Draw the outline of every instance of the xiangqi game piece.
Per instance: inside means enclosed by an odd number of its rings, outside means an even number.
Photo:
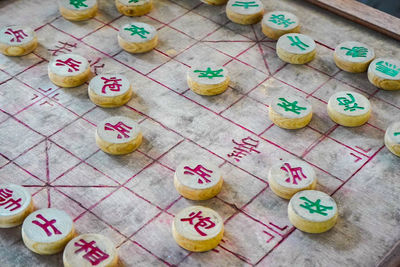
[[[371,108],[370,101],[364,96],[358,93],[351,91],[344,91],[333,94],[330,98],[328,102],[327,109],[329,115],[332,120],[337,123],[343,126],[352,127],[360,126],[366,123],[369,119],[371,115]]]
[[[312,118],[313,113],[311,104],[303,98],[298,96],[292,95],[283,95],[274,98],[271,103],[269,110],[269,117],[272,122],[276,125],[282,128],[287,129],[299,129],[304,127],[309,124]]]
[[[62,16],[66,19],[72,21],[80,21],[89,19],[95,17],[97,13],[98,7],[97,0],[58,0],[59,6],[59,10]]]
[[[9,228],[17,226],[22,224],[24,219],[33,211],[34,207],[31,195],[24,187],[18,185],[12,184],[0,184],[0,228]]]
[[[299,230],[309,233],[322,233],[327,231],[333,227],[336,223],[338,215],[337,206],[335,200],[325,193],[320,191],[312,190],[305,190],[297,193],[292,197],[288,205],[288,216],[291,223]]]
[[[193,200],[204,200],[209,199],[217,195],[221,190],[223,183],[222,175],[220,169],[216,166],[208,162],[200,160],[188,160],[182,162],[176,169],[174,177],[174,183],[175,187],[180,194],[184,197]]]
[[[211,209],[201,206],[191,206],[180,211],[175,217],[172,226],[172,231],[175,241],[184,249],[195,252],[201,252],[210,250],[216,247],[220,242],[223,236],[224,230],[224,225],[222,219],[218,213]]]
[[[348,72],[357,73],[363,72],[367,71],[368,67],[371,62],[375,57],[374,49],[365,44],[359,42],[353,41],[347,41],[338,45],[335,50],[334,55],[334,60],[337,66],[341,69]]]
[[[130,82],[125,76],[118,74],[102,74],[95,77],[91,80],[89,84],[88,91],[89,97],[93,103],[97,105],[105,108],[109,108],[121,106],[128,102],[131,98],[132,94],[132,87]]]
[[[377,58],[369,65],[368,72],[368,78],[371,83],[377,87],[386,90],[400,90],[400,61],[395,59],[383,58]]]
[[[118,38],[119,45],[126,51],[130,53],[144,53],[149,51],[153,49],[157,46],[158,42],[158,34],[156,29],[152,26],[148,24],[139,22],[132,23],[126,24],[121,27],[119,31]]]
[[[291,13],[284,11],[274,11],[268,13],[264,15],[262,22],[262,30],[265,35],[271,39],[276,40],[285,34],[292,33],[300,33],[300,26],[298,17]]]
[[[114,245],[111,240],[104,236],[99,234],[83,234],[76,237],[69,242],[65,248],[63,255],[63,259],[64,267],[90,267],[94,266],[99,267],[114,267],[118,266],[118,253]]]
[[[110,117],[106,119],[98,124],[95,136],[96,138],[96,142],[100,149],[107,153],[115,155],[119,155],[131,153],[139,147],[142,141],[142,134],[139,125],[135,121],[130,118],[121,116],[116,116],[114,117]]]
[[[8,26],[0,28],[0,53],[9,56],[22,56],[30,53],[35,50],[38,44],[37,38],[35,32],[31,28],[23,26],[13,25]]]
[[[227,0],[200,0],[204,3],[210,5],[223,5],[227,3],[229,1]]]
[[[211,63],[205,63],[193,67],[187,71],[187,81],[188,85],[192,91],[200,95],[206,95],[208,96],[220,94],[227,90],[230,80],[227,69],[221,66],[216,65]]]
[[[115,0],[115,3],[117,8],[120,13],[126,16],[142,16],[148,13],[152,10],[153,6],[153,0]]]
[[[316,52],[316,45],[314,40],[310,37],[306,35],[295,33],[290,33],[284,35],[280,37],[277,43],[277,54],[280,59],[288,63],[295,64],[303,64],[307,63],[311,61],[315,58]]]
[[[61,54],[63,55],[56,56],[51,59],[48,66],[48,74],[51,81],[55,84],[61,87],[75,87],[81,85],[86,82],[89,78],[91,73],[90,67],[88,61],[83,57],[79,55],[73,54]]]
[[[385,135],[385,144],[388,149],[395,155],[400,157],[400,121],[399,121],[391,124],[387,129]]]
[[[75,231],[73,222],[69,215],[63,211],[52,208],[38,210],[30,214],[24,221],[22,227],[22,239],[27,248],[36,253],[46,255],[54,254],[62,251],[67,243],[74,237]]]
[[[226,13],[228,18],[233,22],[239,24],[243,24],[245,25],[258,23],[262,19],[264,12],[264,8],[262,2],[259,0],[229,0],[226,7]]]
[[[304,190],[308,190],[315,189],[317,182],[316,175],[314,169],[310,165],[303,161],[295,159],[291,159],[273,166],[269,169],[268,180],[271,190],[277,195],[281,197],[286,199],[290,199],[293,195],[300,191]]]

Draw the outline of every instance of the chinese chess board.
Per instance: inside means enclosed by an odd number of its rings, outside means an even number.
[[[140,18],[129,18],[118,13],[112,0],[99,0],[99,14],[93,19],[76,24],[61,18],[55,0],[4,1],[0,3],[0,25],[19,24],[32,26],[38,35],[39,47],[32,54],[18,58],[0,56],[0,183],[14,183],[24,185],[32,194],[36,208],[54,207],[66,211],[73,219],[79,233],[100,233],[110,238],[118,248],[121,261],[127,266],[361,266],[374,266],[385,257],[400,238],[400,207],[398,199],[400,192],[400,160],[386,149],[383,142],[384,131],[391,122],[400,119],[400,93],[380,90],[369,83],[366,74],[350,74],[339,70],[332,60],[333,47],[345,40],[358,40],[374,47],[378,56],[400,58],[400,47],[398,42],[304,2],[292,0],[263,0],[266,10],[284,10],[295,13],[301,20],[302,32],[313,37],[317,43],[317,58],[310,63],[300,66],[285,64],[276,55],[275,42],[264,37],[260,25],[242,26],[230,22],[225,16],[225,7],[209,6],[195,0],[156,0],[154,11]],[[315,167],[319,184],[317,188],[331,195],[339,206],[339,220],[335,227],[327,233],[312,235],[296,230],[287,219],[287,201],[275,196],[267,184],[268,168],[279,160],[299,157]],[[48,60],[53,56],[72,52],[89,58],[93,73],[122,73],[131,80],[135,94],[129,103],[119,109],[105,109],[95,106],[87,97],[87,84],[73,89],[59,88],[50,82],[47,73]],[[175,213],[188,206],[199,204],[212,208],[221,215],[225,223],[224,239],[217,248],[205,253],[191,253],[179,247],[172,238],[171,225]],[[221,168],[225,182],[221,193],[213,199],[201,202],[189,201],[179,196],[173,185],[174,170],[181,160],[196,157],[210,160]],[[124,115],[132,118],[142,126],[144,140],[138,151],[125,156],[110,156],[99,150],[95,143],[94,133],[96,124],[111,115]],[[268,104],[277,92],[290,92],[307,98],[313,104],[314,116],[310,125],[303,129],[293,131],[277,128],[268,118]],[[326,111],[327,101],[334,92],[346,90],[360,92],[370,98],[373,116],[365,126],[347,129],[332,122]],[[24,246],[21,237],[21,227],[0,230],[0,266],[62,266],[62,254],[42,256],[33,253]],[[231,78],[230,88],[223,94],[211,97],[202,97],[189,90],[185,80],[188,67],[203,61],[210,61],[228,68]],[[132,20],[150,23],[158,29],[161,43],[154,51],[140,55],[132,55],[122,51],[117,42],[117,28]]]

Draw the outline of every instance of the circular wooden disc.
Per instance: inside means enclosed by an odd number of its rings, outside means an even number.
[[[294,119],[303,118],[309,115],[312,111],[312,106],[308,101],[301,97],[293,95],[287,95],[281,96],[276,97],[272,100],[270,108],[271,108],[282,117],[290,119]]]
[[[296,215],[300,217],[304,220],[311,222],[324,222],[329,220],[336,216],[337,212],[337,206],[335,200],[325,193],[320,191],[312,190],[306,190],[296,193],[290,200],[289,204]]]
[[[363,43],[355,41],[348,41],[340,43],[336,48],[335,51],[335,55],[339,58],[344,61],[358,63],[368,62],[372,60],[375,56],[375,53],[373,48]]]
[[[306,188],[312,184],[316,180],[316,175],[314,169],[310,165],[303,161],[295,159],[291,159],[276,165],[271,168],[269,174],[270,179],[272,179],[278,184],[283,187],[288,188],[295,189]]]
[[[175,216],[174,221],[174,228],[180,235],[189,240],[196,241],[201,241],[211,239],[215,237],[220,234],[223,229],[223,223],[222,219],[218,213],[211,209],[201,206],[192,206],[182,210]]]
[[[70,266],[89,267],[93,266],[102,267],[108,267],[115,266],[118,260],[118,256],[117,251],[114,245],[111,240],[104,236],[99,234],[83,234],[76,237],[70,241],[67,245],[64,250],[63,258],[65,266]],[[87,253],[93,252],[93,255]]]
[[[331,96],[328,103],[329,108],[341,114],[348,116],[361,116],[367,114],[371,108],[369,100],[364,96],[358,93],[351,91],[341,91],[343,92],[338,92]]]
[[[182,162],[176,169],[175,173],[176,177],[181,184],[187,187],[195,190],[199,190],[211,188],[218,184],[222,178],[221,170],[216,166],[205,161],[199,160],[188,160]]]
[[[259,0],[246,1],[236,0],[229,0],[227,4],[227,8],[229,8],[232,12],[243,15],[251,15],[256,14],[262,12],[264,8],[262,2]],[[244,4],[246,3],[251,3],[249,4]]]
[[[11,26],[7,26],[0,28],[0,43],[2,43],[9,46],[19,46],[24,45],[30,42],[34,39],[36,35],[34,31],[29,27],[14,25],[9,25]]]
[[[29,207],[32,200],[31,195],[24,187],[18,185],[12,184],[0,184],[0,218],[4,218],[17,215],[24,212]]]
[[[299,26],[299,20],[297,16],[289,12],[283,11],[273,11],[264,15],[264,16],[262,21],[264,25],[272,29],[277,30],[289,31]]]
[[[157,30],[151,25],[145,23],[139,22],[132,22],[134,23],[130,23],[123,25],[120,29],[119,34],[120,38],[121,38],[127,42],[132,43],[142,43],[147,42],[155,38],[157,34]]]
[[[400,82],[400,61],[395,59],[383,58],[378,58],[373,61],[370,63],[368,71],[370,72],[382,79],[391,80],[399,80]]]
[[[38,210],[30,214],[25,220],[22,226],[22,230],[27,238],[31,241],[38,243],[45,243],[50,244],[61,240],[67,237],[73,230],[73,222],[70,216],[64,211],[52,208]]]
[[[83,73],[89,68],[89,64],[86,58],[76,54],[63,54],[52,58],[48,66],[50,72],[57,75],[62,76],[75,76]]]
[[[283,50],[289,53],[301,55],[310,53],[316,49],[316,45],[314,40],[310,37],[306,35],[297,33],[290,33],[282,36],[278,39],[277,46],[278,47]]]
[[[151,2],[153,0],[139,0],[135,2],[136,1],[128,0],[118,0],[120,3],[126,6],[139,6],[147,4]]]
[[[58,0],[59,4],[65,8],[67,9],[79,11],[90,9],[97,5],[97,0],[86,0],[80,1],[62,0]]]
[[[119,116],[113,116],[115,117],[110,117],[104,120],[98,124],[97,129],[97,133],[100,138],[105,141],[114,144],[121,144],[129,142],[136,139],[140,133],[140,126],[132,119],[127,117]]]
[[[107,97],[113,97],[123,95],[129,91],[131,87],[130,81],[124,76],[120,74],[100,74],[95,77],[90,81],[89,86],[90,90],[96,94],[100,96]]]
[[[398,121],[391,124],[390,125],[387,129],[385,134],[385,138],[387,138],[389,142],[393,144],[400,145],[400,121]]]
[[[227,69],[221,66],[218,66],[212,63],[206,63],[195,66],[188,70],[188,76],[196,83],[203,85],[216,85],[220,84],[224,82],[228,79],[228,73]]]

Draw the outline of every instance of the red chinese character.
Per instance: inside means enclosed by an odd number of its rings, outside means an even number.
[[[110,131],[116,131],[120,133],[117,136],[118,139],[122,139],[122,137],[127,138],[129,138],[128,132],[129,134],[131,129],[133,128],[127,125],[122,122],[118,122],[117,124],[113,125],[110,123],[106,123],[104,129]]]
[[[93,265],[97,265],[109,257],[110,256],[101,250],[96,246],[95,247],[96,242],[94,241],[89,242],[89,243],[82,239],[80,239],[79,242],[75,242],[74,244],[76,247],[80,247],[79,249],[75,251],[76,254],[82,251],[86,253],[83,257],[83,258],[87,260]]]
[[[214,172],[212,171],[207,169],[201,165],[196,165],[198,166],[193,169],[189,168],[191,167],[185,166],[184,169],[187,170],[183,173],[185,174],[194,175],[196,174],[201,177],[198,179],[198,183],[201,184],[205,183],[204,182],[208,183],[212,182],[205,177],[211,177],[210,174]],[[206,173],[207,172],[209,173]]]
[[[63,234],[53,225],[56,223],[56,219],[51,220],[49,221],[46,219],[40,214],[39,214],[35,217],[43,221],[43,223],[42,224],[37,221],[37,220],[31,222],[34,224],[40,227],[46,232],[47,236],[51,236],[52,234],[48,228],[50,227],[53,230],[54,234],[58,235]]]
[[[197,213],[193,212],[189,214],[189,218],[182,218],[181,221],[187,221],[192,225],[194,224],[194,226],[195,230],[202,236],[207,236],[207,234],[201,231],[200,228],[209,229],[215,227],[215,223],[211,221],[211,218],[209,217],[205,217],[205,219],[202,215],[201,217],[202,211],[198,211]],[[195,218],[196,219],[198,219],[197,223],[195,225],[194,222]]]
[[[21,202],[22,199],[20,198],[16,200],[15,201],[12,197],[13,191],[5,188],[6,189],[0,189],[0,206],[5,206],[4,209],[8,209],[11,211],[13,211],[20,208],[21,206],[20,202]]]
[[[288,183],[296,184],[297,186],[297,180],[301,181],[302,180],[302,176],[305,180],[307,177],[303,172],[302,168],[300,167],[292,168],[289,163],[285,163],[284,166],[281,167],[281,171],[282,170],[286,171],[289,175],[289,179],[288,177],[285,181]]]
[[[117,82],[122,80],[115,77],[111,77],[110,79],[104,78],[106,77],[101,77],[101,79],[105,81],[104,84],[104,86],[102,88],[102,93],[105,94],[106,94],[106,91],[107,87],[110,91],[114,91],[119,92],[122,85]]]
[[[250,154],[253,152],[259,153],[261,152],[255,149],[256,147],[257,149],[259,142],[260,141],[256,140],[255,140],[250,137],[246,137],[241,140],[241,143],[239,143],[234,140],[231,141],[238,147],[234,147],[234,151],[230,154],[226,155],[229,157],[233,157],[238,163],[242,157]]]
[[[18,30],[15,31],[10,28],[9,27],[5,33],[5,34],[10,35],[14,36],[13,37],[10,41],[12,42],[16,42],[15,41],[19,43],[23,39],[28,36],[22,29]]]
[[[83,62],[80,62],[71,58],[69,58],[64,61],[60,59],[58,59],[57,58],[56,63],[57,61],[56,66],[67,66],[68,68],[68,72],[78,71],[79,69],[79,65]]]

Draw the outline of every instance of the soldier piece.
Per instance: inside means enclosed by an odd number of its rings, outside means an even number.
[[[144,53],[149,51],[153,49],[157,46],[158,42],[158,34],[156,29],[152,26],[148,24],[139,22],[134,22],[136,23],[131,23],[123,25],[120,29],[118,36],[118,41],[120,46],[126,51],[130,53]]]
[[[120,13],[126,16],[142,16],[148,13],[152,10],[153,6],[153,0],[115,0],[115,3],[117,8]]]
[[[274,98],[270,105],[269,112],[269,117],[272,122],[276,125],[282,128],[289,129],[297,129],[302,128],[309,124],[312,118],[313,113],[311,104],[307,101],[301,97],[296,96],[292,95],[287,95]]]
[[[348,72],[357,73],[364,72],[367,70],[370,63],[375,58],[375,54],[374,49],[362,43],[353,41],[349,41],[339,44],[336,48],[334,54],[334,60],[337,66],[341,69]]]
[[[172,226],[172,231],[175,241],[182,247],[187,250],[197,252],[201,252],[210,250],[216,247],[222,239],[224,231],[224,227],[222,219],[219,214],[212,209],[200,206],[191,206],[180,211],[175,217]]]
[[[96,138],[96,142],[100,149],[107,153],[115,155],[127,154],[132,152],[137,149],[140,145],[142,141],[142,134],[139,125],[133,120],[131,118],[119,116],[115,116],[106,119],[98,124],[95,136]]]
[[[245,25],[258,23],[262,19],[264,12],[264,8],[262,2],[259,0],[245,0],[241,1],[235,0],[229,0],[226,7],[226,12],[227,16],[232,22]]]
[[[206,63],[208,64],[202,64],[198,66],[195,66],[188,70],[187,75],[187,81],[189,86],[192,91],[200,95],[206,95],[208,96],[220,94],[227,90],[230,80],[227,69],[223,67],[214,65],[216,64]]]
[[[37,38],[35,32],[31,28],[14,25],[10,25],[12,26],[7,26],[0,28],[0,53],[9,56],[22,56],[30,53],[35,50],[38,44]]]
[[[386,90],[400,90],[400,61],[395,59],[382,58],[378,58],[373,61],[369,66],[368,71],[368,78],[371,83],[379,88]]]
[[[320,191],[310,190],[305,190],[297,193],[291,199],[288,206],[288,214],[290,222],[297,228],[302,231],[310,233],[320,233],[325,232],[332,228],[336,224],[338,213],[336,202],[327,194]]]
[[[277,43],[277,54],[280,59],[288,63],[295,64],[304,64],[309,62],[315,58],[316,52],[316,45],[314,40],[310,37],[306,35],[295,33],[290,33],[284,35],[280,37]]]
[[[275,40],[285,34],[292,33],[300,33],[300,28],[299,19],[293,14],[288,12],[282,11],[274,11],[268,13],[264,15],[262,22],[262,30],[265,35],[271,39]]]
[[[392,123],[388,128],[385,134],[385,144],[388,149],[395,155],[400,157],[400,122],[398,121],[399,122]]]
[[[221,190],[223,182],[221,172],[218,167],[214,165],[204,161],[194,160],[189,160],[181,163],[176,169],[174,177],[174,183],[175,187],[180,194],[186,198],[193,200],[204,200],[209,199],[217,195]]]
[[[79,55],[73,54],[62,54],[51,59],[48,66],[48,74],[51,81],[55,84],[61,87],[75,87],[81,85],[86,82],[89,78],[91,72],[89,64],[87,60],[83,57]]]
[[[59,4],[59,10],[61,14],[65,19],[73,21],[80,21],[89,19],[95,17],[97,13],[98,7],[97,0],[58,0]]]
[[[363,125],[367,122],[371,115],[371,108],[369,100],[364,96],[358,93],[350,91],[344,91],[336,93],[330,97],[327,107],[328,113],[331,119],[335,122],[341,125],[349,127],[354,127]]]

